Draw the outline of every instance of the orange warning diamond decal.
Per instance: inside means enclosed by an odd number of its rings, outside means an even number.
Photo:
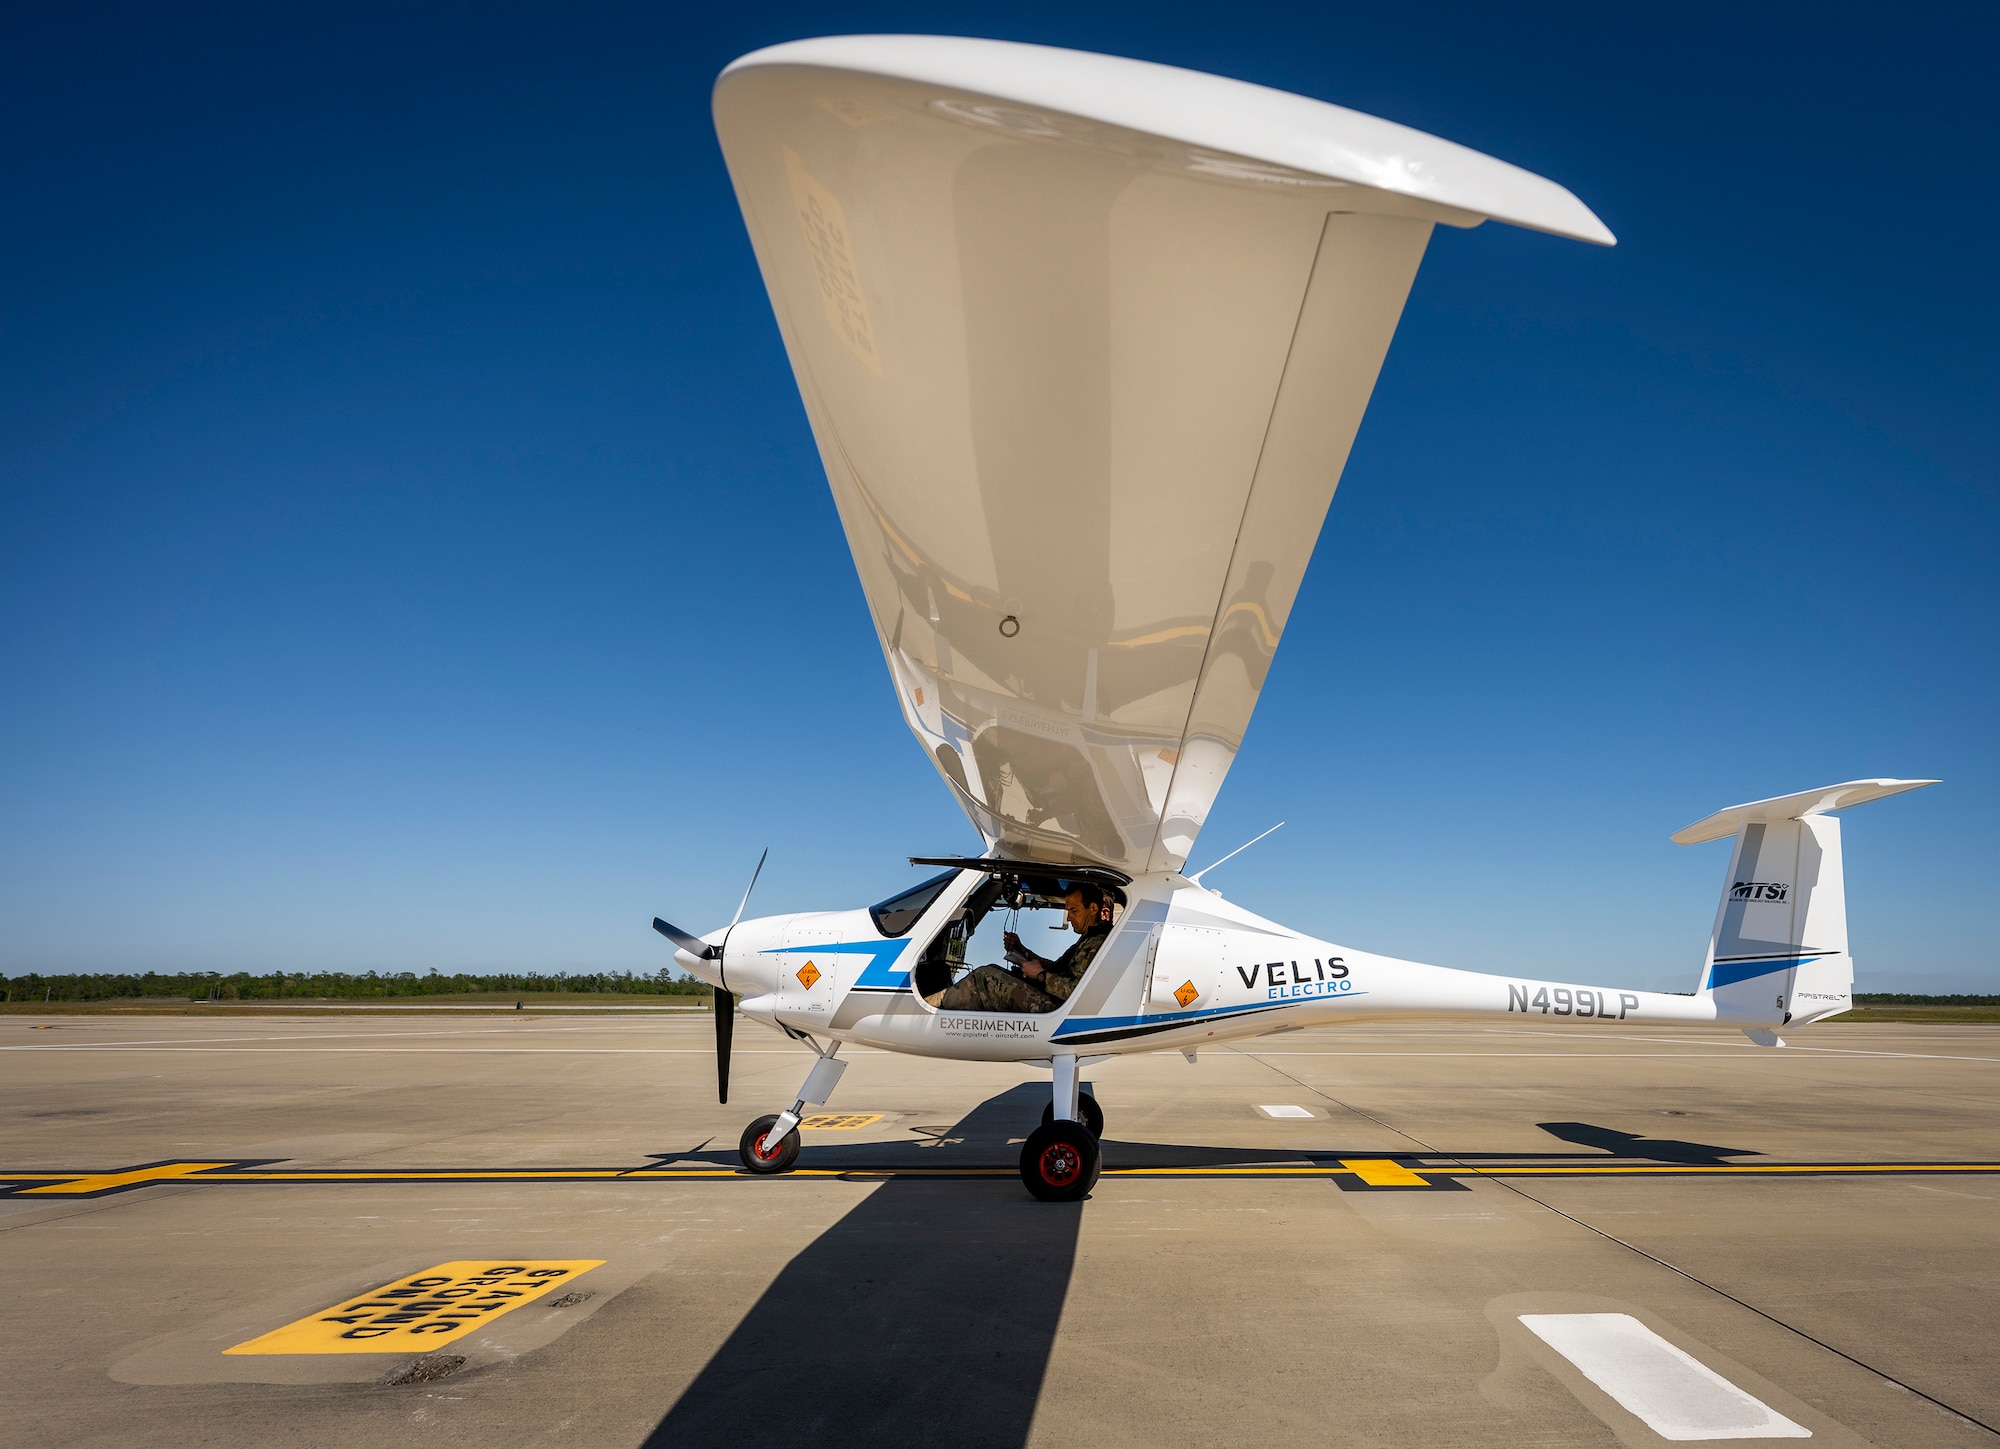
[[[803,987],[809,990],[822,975],[810,960],[795,974],[797,978]]]
[[[1174,996],[1177,1002],[1184,1008],[1197,999],[1200,994],[1191,981],[1187,981],[1175,991]]]

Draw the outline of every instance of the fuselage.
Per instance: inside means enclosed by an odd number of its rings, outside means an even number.
[[[1720,1002],[1709,993],[1680,995],[1506,977],[1397,959],[1317,939],[1258,916],[1175,873],[1134,878],[1112,932],[1071,997],[1058,1010],[1037,1015],[935,1010],[916,993],[911,978],[919,956],[983,878],[964,870],[901,935],[887,935],[868,909],[762,917],[705,938],[723,949],[717,961],[676,952],[682,967],[738,995],[744,1015],[772,1026],[817,1038],[953,1059],[1044,1061],[1061,1054],[1098,1056],[1168,1048],[1181,1050],[1294,1028],[1343,1022],[1515,1018],[1571,1029],[1678,1023],[1773,1029],[1785,1019],[1784,1000]]]

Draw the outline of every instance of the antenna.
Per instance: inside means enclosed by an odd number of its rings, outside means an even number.
[[[1199,885],[1203,876],[1243,852],[1283,826],[1286,822],[1281,821],[1236,849],[1189,877],[1190,882]]]

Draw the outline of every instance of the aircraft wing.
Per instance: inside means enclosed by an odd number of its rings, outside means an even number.
[[[1240,745],[1433,223],[1472,227],[1491,217],[1590,241],[1613,240],[1588,209],[1557,185],[1451,143],[1344,109],[1239,82],[1123,59],[992,41],[879,35],[802,41],[752,53],[725,70],[713,95],[716,126],[906,720],[981,833],[998,854],[1056,864],[1097,863],[1132,872],[1181,867]]]

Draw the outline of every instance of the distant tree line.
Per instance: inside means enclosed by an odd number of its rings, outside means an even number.
[[[697,978],[663,969],[652,975],[618,972],[486,975],[459,973],[367,972],[231,973],[201,972],[43,975],[35,972],[0,979],[0,1001],[64,1001],[79,1002],[156,998],[184,998],[192,1000],[371,999],[486,993],[586,993],[655,996],[706,996],[711,988]]]
[[[1856,1005],[1927,1005],[1950,1006],[2000,1006],[2000,995],[1987,994],[1938,995],[1898,993],[1869,993],[1855,992],[1851,998]]]

